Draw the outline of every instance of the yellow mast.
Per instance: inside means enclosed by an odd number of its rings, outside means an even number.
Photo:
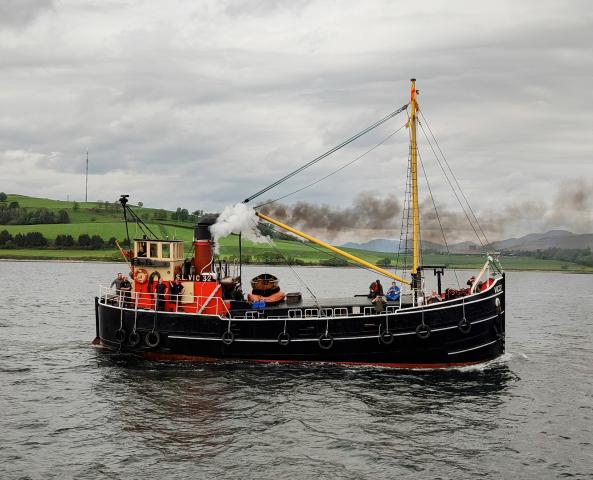
[[[256,215],[260,218],[281,228],[297,235],[304,239],[308,240],[352,261],[392,279],[409,285],[411,282],[398,276],[375,265],[359,258],[349,253],[339,249],[329,244],[307,234],[299,231],[287,225],[260,212],[256,212]]]
[[[411,189],[413,216],[413,259],[412,274],[417,276],[420,263],[420,227],[418,197],[418,184],[417,155],[416,128],[417,112],[419,109],[416,98],[417,92],[415,84],[416,79],[411,78],[411,96],[410,100],[411,114],[410,123],[409,121],[411,136]]]

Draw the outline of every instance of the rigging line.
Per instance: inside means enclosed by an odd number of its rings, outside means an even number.
[[[266,236],[263,236],[268,243],[283,259],[292,272],[296,277],[312,296],[318,308],[321,309],[317,298],[307,284],[296,272],[288,260],[284,255],[279,248],[275,246],[272,240]],[[252,219],[250,220],[254,223],[257,229],[257,224],[259,223]]]
[[[408,108],[408,104],[406,104],[358,133],[352,136],[340,144],[314,159],[298,168],[297,169],[245,199],[243,203],[247,203],[255,198],[272,189],[297,174],[332,154],[365,134],[376,128]]]
[[[386,142],[405,127],[405,124],[399,128],[386,137],[374,146],[362,154],[339,168],[334,171],[315,181],[292,192],[261,204],[253,208],[257,209],[279,201],[302,191],[313,186],[338,173],[362,158]]]
[[[460,185],[441,148],[440,147],[439,143],[431,129],[425,116],[421,111],[420,113],[443,159],[454,180],[464,199],[479,229],[487,243],[488,246],[490,242],[483,230],[479,221],[473,210],[469,201],[465,195],[463,190]]]
[[[402,216],[400,230],[400,241],[399,241],[396,264],[396,273],[399,268],[400,252],[402,257],[402,275],[407,272],[407,255],[409,228],[409,205],[410,201],[409,197],[410,193],[410,173],[411,175],[410,166],[411,156],[409,151],[406,172],[406,179],[402,212]],[[404,227],[404,219],[406,223]],[[406,235],[404,238],[404,230]],[[402,250],[402,243],[403,245],[403,253]]]
[[[484,244],[474,225],[469,216],[454,187],[435,150],[427,135],[422,123],[418,122],[425,137],[437,161],[455,196],[465,215],[465,216],[477,237],[483,249],[484,248]]]
[[[449,260],[451,262],[451,254],[442,223],[441,224],[440,216],[437,209],[436,204],[429,182],[426,172],[419,150],[417,152],[420,163],[424,176],[429,194],[433,205],[437,220],[438,221]],[[459,289],[461,288],[458,276],[455,268],[453,270]]]
[[[399,268],[400,254],[402,259],[402,275],[407,271],[406,256],[406,246],[403,241],[404,237],[404,232],[407,228],[406,214],[408,207],[408,189],[410,181],[410,156],[408,151],[408,161],[406,167],[406,181],[404,189],[404,200],[402,210],[402,217],[400,225],[399,239],[399,243],[397,249],[397,256],[395,265],[396,273]],[[406,222],[404,225],[404,220]],[[402,246],[404,250],[402,251]]]

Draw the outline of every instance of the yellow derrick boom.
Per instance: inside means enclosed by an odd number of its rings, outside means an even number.
[[[377,266],[331,245],[303,232],[301,232],[279,221],[259,212],[256,212],[257,216],[262,219],[296,235],[318,245],[358,264],[374,271],[382,275],[410,286],[411,282]]]

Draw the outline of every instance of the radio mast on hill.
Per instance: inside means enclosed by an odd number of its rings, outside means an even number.
[[[89,202],[88,201],[88,158],[88,150],[86,153],[86,167],[85,186],[85,203]]]

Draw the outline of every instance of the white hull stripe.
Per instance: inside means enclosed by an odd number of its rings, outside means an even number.
[[[462,350],[452,352],[448,352],[448,355],[454,355],[471,351],[483,348],[491,345],[497,342],[499,340],[495,340],[485,344],[470,348]]]
[[[168,335],[168,339],[188,340],[221,341],[221,337],[202,337],[178,335]],[[334,337],[334,341],[349,340],[357,340],[378,339],[380,335],[370,335],[366,336],[344,337]],[[244,339],[238,338],[233,341],[235,342],[258,343],[277,343],[277,339]],[[317,342],[319,338],[297,338],[289,340],[292,342]],[[446,327],[432,329],[431,332],[437,332],[459,328],[455,325]],[[492,316],[480,320],[470,321],[471,325],[482,323],[496,318],[496,316]],[[393,333],[393,336],[399,336],[416,335],[415,331],[410,332]],[[460,353],[460,352],[449,353],[449,354]]]

